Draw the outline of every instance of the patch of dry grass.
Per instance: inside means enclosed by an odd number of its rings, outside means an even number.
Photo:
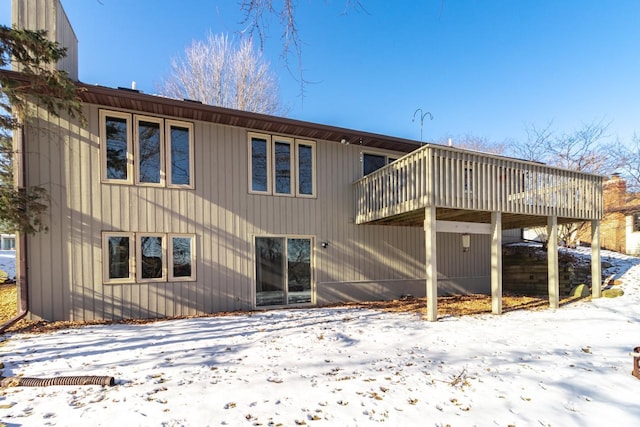
[[[452,316],[461,316],[491,313],[491,300],[490,296],[475,294],[471,295],[438,297],[438,311],[439,317]],[[412,298],[400,300],[353,303],[343,304],[350,307],[358,307],[402,313],[414,313],[424,316],[426,315],[426,298]],[[61,329],[90,325],[116,323],[107,321],[78,322],[68,321],[47,322],[22,319],[6,330],[12,332],[41,333]],[[525,309],[530,310],[536,310],[548,307],[548,298],[544,296],[525,296],[503,295],[503,312]],[[17,293],[15,284],[0,285],[0,325],[17,315]],[[226,312],[211,314],[206,317],[251,314],[246,312]],[[148,323],[158,319],[145,320],[125,320],[117,323]],[[575,301],[580,298],[562,298],[560,304],[564,305]]]

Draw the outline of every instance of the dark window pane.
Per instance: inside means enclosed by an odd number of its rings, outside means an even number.
[[[189,135],[190,129],[185,127],[171,126],[170,128],[171,170],[171,185],[187,185],[191,184],[190,157],[190,140]]]
[[[268,180],[267,157],[267,141],[264,139],[256,138],[252,138],[251,143],[252,179],[252,183],[251,185],[252,191],[259,191],[264,192],[268,191]]]
[[[139,181],[142,183],[160,183],[161,156],[160,147],[160,125],[157,123],[140,121],[138,125],[139,147],[138,161],[139,169]]]
[[[385,166],[386,164],[386,160],[385,156],[379,155],[367,154],[363,154],[363,175],[365,176]]]
[[[311,302],[311,239],[291,238],[287,240],[287,263],[288,285],[288,303],[307,303]]]
[[[291,194],[291,144],[284,142],[275,142],[275,151],[274,155],[275,159],[275,192],[283,194]]]
[[[191,251],[192,237],[173,237],[172,240],[173,266],[173,271],[172,273],[174,277],[191,277],[192,273],[192,255]]]
[[[141,277],[145,279],[162,278],[162,237],[154,236],[145,236],[140,239],[141,251]]]
[[[298,147],[298,170],[299,168],[298,177],[298,183],[299,193],[305,195],[313,195],[313,146],[305,145],[300,144]]]
[[[125,180],[128,178],[127,173],[127,137],[128,133],[127,126],[127,122],[125,118],[106,117],[106,173],[108,179],[120,179]]]
[[[281,305],[285,303],[284,296],[284,281],[285,273],[283,252],[284,242],[284,238],[256,238],[256,306]]]
[[[108,252],[109,274],[109,279],[115,279],[128,278],[130,277],[129,264],[129,259],[130,255],[129,252],[130,246],[129,237],[119,236],[112,236],[108,238]]]

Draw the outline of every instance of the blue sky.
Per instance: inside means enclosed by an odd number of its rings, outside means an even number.
[[[469,134],[498,142],[524,138],[527,125],[546,126],[550,121],[558,132],[570,132],[592,121],[610,122],[609,135],[628,142],[640,126],[640,0],[595,1],[591,0],[430,0],[416,1],[360,0],[366,11],[351,8],[344,13],[347,0],[300,0],[298,4],[298,27],[304,44],[303,63],[306,79],[315,83],[306,85],[304,100],[300,99],[299,86],[282,61],[279,28],[275,20],[270,25],[264,53],[279,78],[282,102],[289,107],[288,117],[418,140],[420,136],[420,121],[411,122],[417,108],[432,113],[433,121],[425,117],[423,132],[426,142]],[[192,40],[205,38],[207,31],[233,33],[240,30],[243,15],[236,0],[61,0],[79,39],[79,77],[84,82],[114,87],[131,85],[132,80],[145,93],[154,93],[158,81],[167,74],[171,58],[179,55]],[[10,0],[1,0],[0,21],[6,25],[10,19]]]

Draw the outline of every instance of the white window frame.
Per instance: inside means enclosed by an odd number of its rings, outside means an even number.
[[[194,177],[195,173],[194,160],[194,128],[193,123],[180,121],[169,119],[165,119],[165,140],[166,164],[165,168],[166,176],[166,186],[169,188],[185,188],[194,189]],[[172,184],[172,174],[171,167],[172,169],[171,148],[171,126],[186,128],[189,130],[189,184]]]
[[[166,165],[165,158],[165,134],[166,136],[163,123],[163,119],[155,117],[140,115],[134,115],[134,152],[135,174],[135,181],[136,185],[144,186],[161,187],[165,187],[165,169]],[[160,169],[159,173],[160,179],[160,183],[140,182],[140,150],[139,127],[140,120],[142,121],[159,124],[160,138]]]
[[[134,283],[136,280],[136,265],[135,261],[136,257],[135,238],[135,233],[129,232],[102,232],[102,251],[103,255],[102,259],[103,283],[107,284]],[[109,275],[110,268],[109,259],[109,237],[129,237],[129,278],[110,278]]]
[[[248,189],[250,194],[271,195],[272,193],[272,178],[273,174],[272,161],[272,140],[270,135],[250,132],[248,136]],[[266,159],[267,187],[266,191],[253,190],[253,169],[252,146],[252,141],[254,138],[264,140],[266,140]]]
[[[273,195],[280,196],[287,196],[292,197],[296,195],[297,172],[296,163],[297,146],[293,138],[290,138],[278,136],[273,136],[271,143],[271,151],[272,155],[271,168],[271,179]],[[288,143],[290,150],[290,156],[289,160],[290,168],[290,191],[287,193],[281,192],[277,192],[276,183],[276,158],[275,160],[276,152],[275,147],[277,143]]]
[[[100,110],[99,114],[100,124],[99,123],[100,141],[101,169],[101,182],[106,183],[126,184],[131,185],[134,181],[134,162],[133,153],[132,130],[131,126],[132,122],[132,114],[108,110]],[[107,134],[106,129],[106,121],[107,117],[123,119],[126,121],[127,133],[127,163],[126,167],[127,175],[127,179],[115,179],[107,177],[107,142],[106,138]]]
[[[317,254],[316,243],[316,236],[310,235],[284,234],[257,234],[251,236],[253,244],[253,255],[252,260],[254,268],[252,269],[253,273],[253,284],[251,293],[252,295],[252,305],[253,309],[272,309],[282,307],[299,307],[312,306],[317,304],[316,261]],[[311,301],[303,303],[293,304],[257,305],[256,281],[257,281],[256,270],[257,257],[256,250],[257,243],[256,242],[258,238],[283,238],[285,242],[283,249],[283,257],[288,265],[288,239],[305,239],[310,240],[310,244],[311,288]],[[285,265],[285,282],[288,287],[288,276],[287,265]],[[288,288],[284,293],[288,298]]]
[[[196,234],[173,233],[169,233],[167,237],[168,255],[168,281],[170,282],[197,281],[196,270],[196,264],[197,260],[196,251]],[[173,238],[191,238],[191,243],[190,247],[191,255],[191,276],[181,276],[177,277],[173,275],[174,264],[173,263]]]
[[[251,194],[306,198],[317,198],[317,154],[315,141],[252,132],[248,132],[247,158],[248,166],[248,193]],[[282,193],[276,192],[275,149],[276,142],[284,142],[289,143],[292,150],[291,163],[291,193]],[[253,190],[253,172],[252,141],[254,138],[266,141],[267,183],[267,187],[266,191]],[[300,178],[300,167],[299,150],[300,146],[306,146],[311,147],[312,153],[312,194],[307,194],[301,193],[299,188]]]
[[[296,197],[307,198],[317,198],[317,173],[316,162],[317,164],[316,155],[316,145],[315,141],[305,140],[301,140],[295,139],[295,164],[296,189],[295,191]],[[300,192],[299,184],[300,182],[300,172],[299,149],[300,145],[305,146],[310,146],[312,154],[312,168],[311,172],[312,182],[312,194],[305,194]]]
[[[167,282],[167,233],[149,233],[145,232],[143,233],[136,233],[135,246],[136,244],[136,262],[137,266],[136,271],[136,282],[141,283]],[[162,268],[162,275],[158,278],[142,278],[142,250],[141,245],[143,237],[160,237],[162,240],[161,254]]]

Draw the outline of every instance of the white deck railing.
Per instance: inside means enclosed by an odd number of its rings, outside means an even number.
[[[356,210],[356,223],[365,223],[431,206],[456,209],[488,211],[539,216],[555,216],[580,220],[600,219],[602,215],[602,176],[555,168],[540,164],[443,146],[426,145],[421,148],[355,182]]]

